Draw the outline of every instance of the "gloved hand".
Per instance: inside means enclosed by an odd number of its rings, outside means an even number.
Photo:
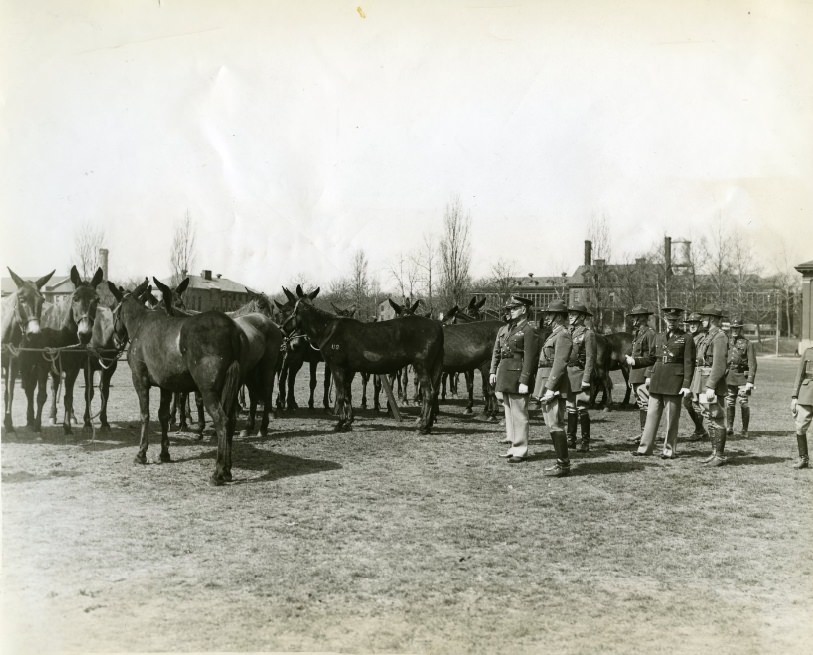
[[[716,401],[716,394],[714,390],[712,389],[707,389],[705,393],[705,402],[710,403],[712,403]]]
[[[489,377],[489,383],[492,387],[495,386],[496,382],[496,378],[497,378],[496,374],[492,373]]]
[[[582,385],[582,391],[584,391],[589,390],[591,385],[590,384],[589,382],[585,382],[583,381],[581,387]]]
[[[518,393],[522,395],[522,394],[526,394],[529,393],[528,385],[520,383],[518,387]]]
[[[750,393],[755,387],[755,385],[750,382],[746,382],[745,387],[745,391],[746,393]]]
[[[683,387],[684,388],[681,388],[679,394],[685,397],[689,397],[692,393],[690,389],[688,388]]]
[[[635,359],[629,355],[626,355],[625,358],[626,363],[630,366],[634,366],[635,364]]]
[[[650,386],[650,384],[651,378],[647,377],[645,381],[645,386],[648,390]]]
[[[549,402],[554,398],[555,394],[552,390],[548,389],[546,389],[544,394],[540,397],[540,401],[544,403]]]
[[[797,400],[798,399],[794,398],[791,401],[791,413],[793,417],[797,416],[798,409],[797,404]]]

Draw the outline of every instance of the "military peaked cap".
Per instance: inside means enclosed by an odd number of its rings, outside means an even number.
[[[664,316],[669,318],[680,319],[684,312],[684,308],[674,307],[667,307],[662,307],[662,312]]]
[[[567,312],[572,312],[581,313],[590,316],[593,314],[588,310],[584,304],[575,304],[567,308]]]
[[[717,306],[712,304],[708,304],[700,310],[701,316],[706,316],[721,317],[724,315],[721,309]]]
[[[743,319],[740,317],[736,317],[732,318],[730,323],[730,327],[734,328],[735,327],[743,327],[744,325]]]
[[[568,309],[566,305],[563,300],[559,299],[555,299],[542,311],[545,313],[567,313]]]
[[[522,306],[529,307],[533,305],[533,301],[530,299],[522,296],[512,295],[509,299],[504,306],[505,308],[522,307]]]
[[[688,323],[701,323],[702,321],[702,317],[699,313],[695,312],[693,312],[686,318],[685,322]]]
[[[633,309],[626,313],[627,316],[644,315],[650,315],[654,313],[643,306],[639,304],[633,307]]]

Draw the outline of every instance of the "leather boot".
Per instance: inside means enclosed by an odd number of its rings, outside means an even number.
[[[727,431],[718,429],[717,453],[714,459],[711,463],[712,466],[722,466],[726,464],[728,460],[724,453],[727,437]]]
[[[727,435],[733,435],[733,428],[735,417],[735,406],[726,407],[726,431]]]
[[[741,406],[741,420],[742,426],[741,437],[747,437],[748,433],[749,426],[750,420],[750,406]]]
[[[586,409],[580,410],[578,415],[581,431],[581,441],[577,450],[582,453],[589,452],[591,421],[589,413]]]
[[[793,465],[793,469],[800,469],[809,468],[809,460],[807,440],[806,434],[796,434],[799,457],[799,461]]]
[[[568,453],[567,438],[565,433],[560,431],[556,431],[551,433],[555,451],[557,456],[557,462],[552,466],[544,469],[544,475],[551,477],[567,477],[570,473],[570,462]]]
[[[710,456],[702,460],[702,464],[709,464],[717,458],[717,445],[718,441],[717,432],[718,432],[716,426],[709,426],[708,432],[712,447],[712,452]]]
[[[703,417],[694,408],[691,404],[687,408],[689,415],[695,426],[695,430],[689,439],[689,441],[694,442],[704,440],[709,438],[709,434],[705,429],[703,425]]]
[[[578,424],[578,415],[576,411],[567,411],[567,442],[570,447],[575,447],[576,445]]]

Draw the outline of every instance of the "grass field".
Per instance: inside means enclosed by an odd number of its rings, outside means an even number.
[[[730,441],[731,466],[710,469],[699,464],[709,443],[685,443],[690,423],[684,416],[678,459],[631,458],[626,440],[636,429],[637,411],[594,412],[594,449],[586,455],[573,454],[574,476],[557,480],[541,475],[554,454],[545,428],[533,421],[530,461],[512,467],[499,458],[501,426],[461,415],[463,401],[446,403],[434,434],[422,437],[411,429],[417,408],[407,408],[404,423],[362,410],[352,433],[331,433],[332,419],[306,409],[273,421],[270,436],[235,438],[233,484],[210,488],[215,444],[186,434],[171,436],[172,464],[133,465],[138,440],[137,405],[125,365],[115,376],[111,399],[112,434],[63,437],[61,427],[45,428],[40,440],[23,427],[2,439],[3,568],[3,652],[284,651],[422,653],[808,653],[813,635],[813,471],[791,470],[796,448],[788,406],[796,360],[760,358],[750,437]],[[154,462],[159,452],[156,421],[148,457]],[[19,390],[14,415],[19,426],[25,414]],[[297,399],[304,405],[305,378],[300,376]]]

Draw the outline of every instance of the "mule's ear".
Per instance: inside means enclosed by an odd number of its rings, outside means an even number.
[[[305,295],[302,288],[300,284],[297,284],[296,289],[295,287],[296,297],[301,298]]]
[[[291,303],[295,303],[297,300],[297,296],[296,296],[289,290],[285,287],[283,285],[282,289],[288,299]]]
[[[340,315],[342,314],[342,310],[340,310],[331,300],[330,304],[335,314]]]
[[[316,287],[316,288],[306,295],[312,300],[316,298],[315,297],[319,294],[320,290],[320,287]]]
[[[417,310],[421,302],[422,301],[418,300],[413,303],[413,304],[409,309],[409,314],[414,314]]]
[[[478,302],[476,303],[475,308],[479,310],[480,309],[485,305],[487,299],[488,298],[484,296],[484,298]]]
[[[90,282],[90,286],[95,289],[104,279],[104,272],[102,268],[98,267],[91,281]]]
[[[476,306],[477,301],[476,294],[474,297],[473,295],[471,299],[469,302],[467,307],[470,308],[472,308]]]
[[[352,317],[356,314],[357,308],[355,304],[354,303],[351,307],[346,310],[346,314],[348,317]]]
[[[79,274],[77,267],[73,265],[70,272],[70,277],[72,284],[73,282],[74,287],[79,287],[82,283],[81,277]]]
[[[287,309],[287,306],[281,303],[275,299],[274,302],[279,310],[284,311]]]
[[[166,285],[160,282],[157,278],[153,277],[153,281],[158,289],[162,292],[162,296],[166,304],[168,305],[172,295],[172,290]]]
[[[177,295],[181,295],[187,288],[189,284],[190,280],[187,276],[177,287],[176,286],[175,292]]]
[[[400,315],[402,313],[404,308],[402,306],[395,302],[390,298],[388,298],[388,301],[390,305],[396,313],[396,314]]]
[[[37,280],[34,285],[39,289],[40,289],[49,281],[54,274],[55,270],[50,273]]]
[[[145,277],[145,280],[136,287],[132,292],[132,296],[139,297],[149,286],[149,281]]]
[[[25,284],[24,280],[14,273],[11,269],[7,267],[11,276],[17,287],[23,286]]]
[[[108,280],[107,284],[110,291],[112,295],[113,295],[117,302],[121,302],[124,295],[121,291],[116,285],[109,281]]]

